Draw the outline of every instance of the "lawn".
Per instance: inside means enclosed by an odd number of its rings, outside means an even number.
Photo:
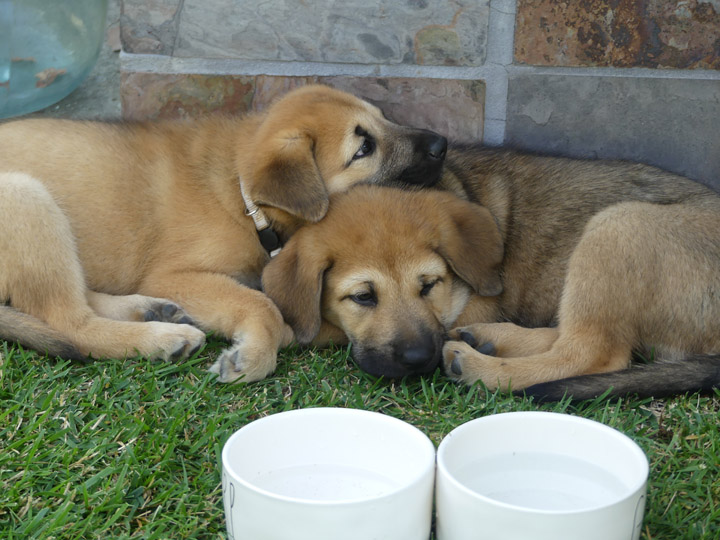
[[[223,344],[213,341],[193,359],[178,364],[154,363],[139,359],[104,361],[85,366],[46,358],[0,342],[0,539],[78,539],[82,538],[205,539],[225,538],[220,481],[220,449],[231,433],[253,419],[294,408],[326,406],[359,408],[377,411],[406,420],[424,431],[437,445],[445,434],[468,420],[493,413],[523,410],[561,411],[601,421],[631,436],[646,451],[651,465],[649,495],[643,536],[645,540],[720,539],[720,391],[711,396],[694,395],[661,401],[629,399],[611,403],[600,401],[573,405],[566,403],[537,405],[530,400],[489,393],[480,385],[468,388],[450,383],[442,374],[392,383],[367,376],[351,363],[346,348],[325,351],[290,349],[282,354],[276,375],[260,383],[220,385],[204,370]]]

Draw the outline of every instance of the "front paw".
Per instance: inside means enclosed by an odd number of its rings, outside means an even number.
[[[247,343],[240,342],[223,351],[208,371],[218,374],[218,381],[228,383],[236,381],[240,379],[244,382],[253,382],[261,380],[273,373],[277,363],[277,354],[274,348],[270,347],[265,348],[248,346]]]
[[[447,341],[443,348],[443,366],[448,377],[455,381],[464,383],[469,385],[481,380],[489,390],[495,390],[501,382],[501,375],[497,372],[503,361],[497,358],[480,353],[465,341]]]
[[[237,335],[233,341],[233,345],[221,353],[209,371],[217,374],[220,382],[231,382],[241,379],[245,382],[254,382],[264,379],[274,372],[277,364],[277,353],[280,348],[287,346],[291,343],[294,337],[292,329],[280,319],[276,326],[265,327],[261,326]]]
[[[491,325],[485,324],[475,324],[470,326],[454,328],[448,334],[450,340],[455,340],[462,341],[466,343],[475,350],[482,354],[492,356],[499,356],[495,342],[495,336],[486,335],[483,331]]]
[[[142,331],[148,331],[151,338],[150,343],[137,348],[136,352],[150,359],[161,359],[167,361],[178,361],[193,356],[205,343],[205,333],[195,327],[185,324],[177,324],[154,321],[141,325]]]

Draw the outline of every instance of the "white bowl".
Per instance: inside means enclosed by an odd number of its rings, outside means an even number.
[[[315,408],[290,411],[269,416],[250,423],[233,434],[225,444],[222,454],[223,474],[222,481],[228,540],[426,540],[430,534],[435,463],[435,449],[429,438],[416,428],[400,420],[378,413],[352,409]]]
[[[445,437],[438,448],[436,487],[436,535],[438,540],[638,540],[644,512],[648,465],[646,456],[636,443],[616,430],[598,422],[564,414],[540,412],[518,412],[487,416],[461,425]]]

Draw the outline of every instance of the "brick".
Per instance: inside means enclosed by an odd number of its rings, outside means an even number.
[[[631,0],[592,0],[584,2],[573,2],[553,0],[518,0],[516,21],[515,58],[517,63],[547,66],[596,66],[700,69],[720,69],[720,0],[690,0],[682,2],[669,2],[665,0],[650,0],[643,2]]]
[[[478,141],[482,140],[485,88],[483,81],[434,79],[331,77],[238,76],[178,75],[144,73],[124,73],[121,96],[124,118],[130,120],[177,118],[190,118],[210,113],[237,114],[266,108],[274,99],[295,87],[313,83],[322,83],[347,91],[364,98],[380,107],[388,118],[403,124],[435,130],[455,140]]]
[[[128,120],[149,120],[175,118],[191,118],[210,113],[237,114],[251,110],[255,89],[255,78],[242,76],[214,76],[179,74],[131,73],[122,73],[121,96],[123,117]]]

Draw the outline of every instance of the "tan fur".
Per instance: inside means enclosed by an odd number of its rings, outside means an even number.
[[[425,372],[435,369],[440,359],[443,334],[459,316],[473,291],[495,294],[501,290],[497,266],[502,256],[500,238],[490,215],[484,208],[462,201],[451,195],[425,191],[415,193],[371,186],[359,186],[347,193],[333,197],[327,216],[316,225],[302,228],[263,272],[263,286],[266,293],[275,301],[300,342],[324,343],[328,339],[343,343],[345,333],[353,345],[353,357],[363,369],[372,373],[395,377],[414,372]],[[489,265],[472,264],[467,255],[474,252],[485,253]]]
[[[418,283],[423,261],[440,251],[427,240],[438,236],[438,219],[427,198],[434,198],[448,218],[461,211],[461,201],[448,202],[446,194],[417,193],[401,197],[387,189],[370,194],[356,190],[344,196],[344,205],[354,208],[352,217],[330,213],[322,223],[302,230],[288,248],[294,259],[273,261],[263,275],[266,289],[293,327],[311,329],[304,337],[310,339],[319,325],[308,325],[305,316],[315,312],[309,297],[297,298],[286,280],[306,272],[307,250],[316,255],[321,246],[331,245],[321,302],[325,319],[345,332],[359,352],[372,348],[372,373],[389,376],[429,371],[429,364],[411,370],[397,352],[397,337],[408,325],[420,332],[440,332],[454,324],[442,353],[445,372],[453,379],[468,383],[481,380],[490,388],[523,390],[542,398],[559,399],[567,392],[577,398],[593,397],[613,386],[615,394],[659,395],[720,387],[720,196],[687,179],[646,166],[620,162],[582,161],[522,154],[509,151],[467,147],[451,149],[440,186],[490,212],[492,218],[468,228],[475,234],[496,234],[495,240],[481,248],[466,246],[459,259],[464,267],[501,278],[503,291],[484,290],[466,279],[456,255],[442,279],[449,284],[460,278],[472,291],[461,314],[456,310],[432,310],[419,295]],[[361,307],[348,299],[350,276],[367,276],[358,280],[376,291],[376,305]],[[434,288],[433,304],[449,304],[459,297],[450,288]],[[639,352],[660,360],[647,368],[628,369],[633,355]],[[446,236],[440,246],[464,241],[464,237]]]
[[[262,379],[274,370],[277,350],[290,342],[293,334],[272,302],[258,290],[261,270],[268,260],[240,194],[240,180],[255,203],[262,208],[283,241],[301,224],[318,221],[326,213],[329,195],[359,182],[429,181],[418,173],[437,179],[444,154],[445,139],[429,132],[397,126],[385,119],[377,108],[350,95],[323,86],[309,86],[290,93],[264,112],[240,118],[215,117],[196,121],[137,124],[112,124],[55,120],[19,120],[0,126],[0,338],[19,341],[51,353],[71,356],[120,357],[130,354],[164,358],[186,356],[201,346],[208,331],[234,341],[213,366],[223,381]],[[374,150],[361,158],[353,157],[371,136]]]

